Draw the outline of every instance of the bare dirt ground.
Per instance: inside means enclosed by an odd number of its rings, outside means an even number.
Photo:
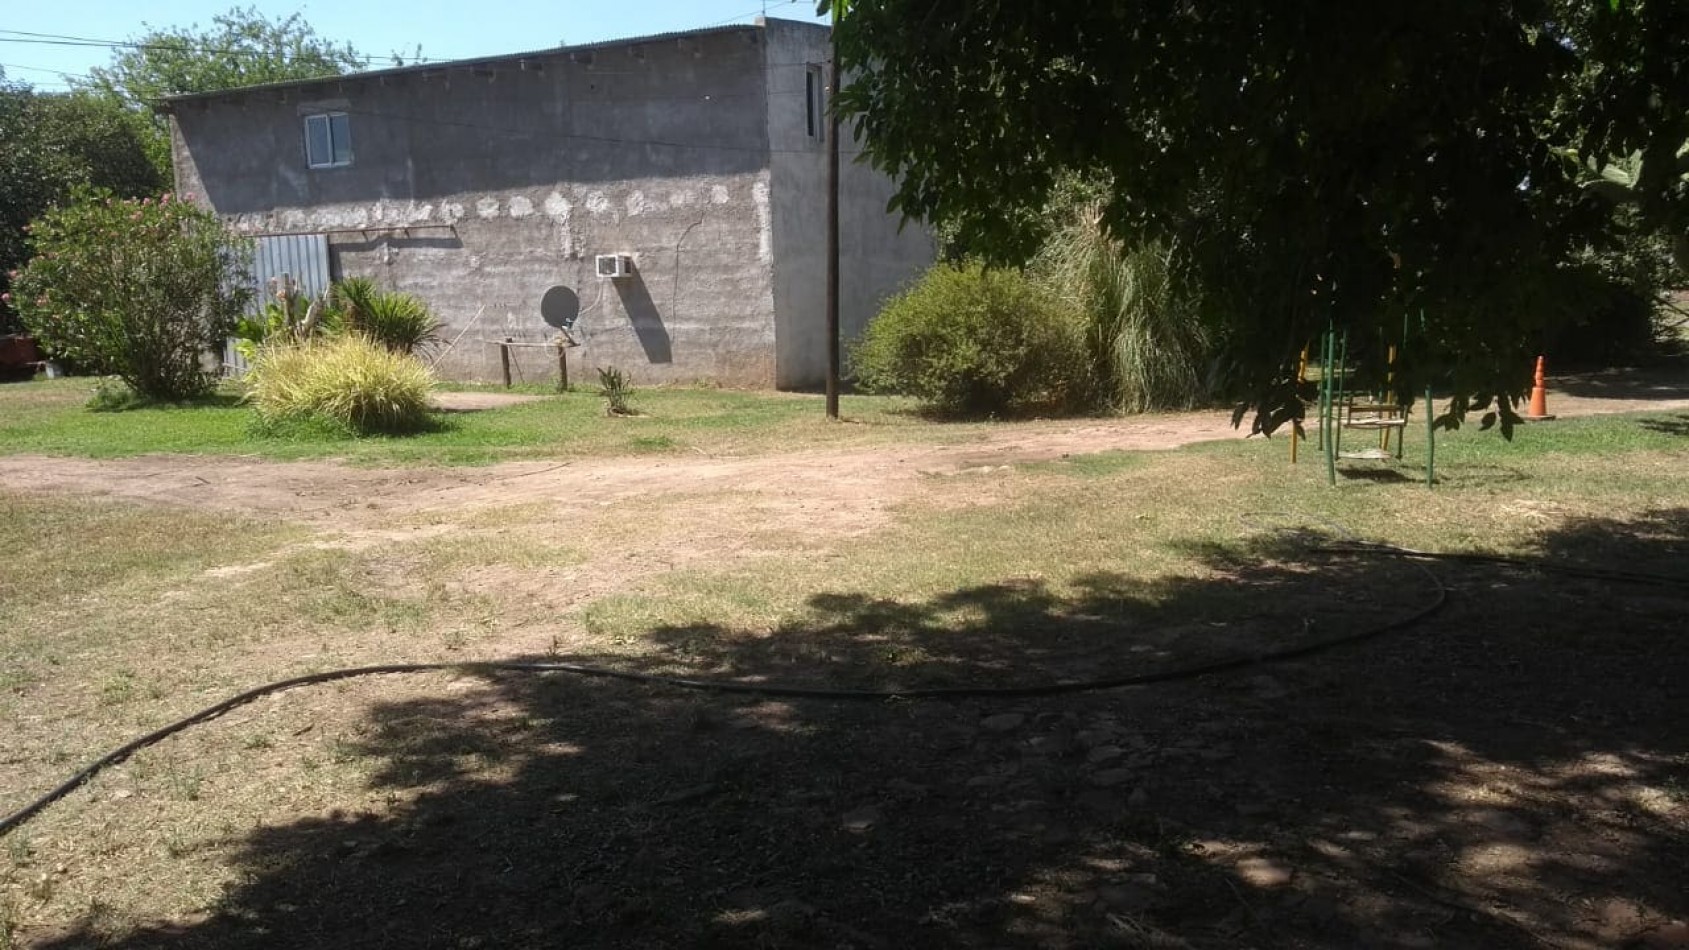
[[[348,810],[262,818],[205,847],[239,874],[214,907],[131,929],[89,918],[28,932],[23,945],[45,947],[455,947],[1077,948],[1689,947],[1682,870],[1689,858],[1689,725],[1684,713],[1685,651],[1662,646],[1682,621],[1684,598],[1490,569],[1440,572],[1455,602],[1432,622],[1357,650],[1228,677],[1052,699],[851,705],[683,694],[622,684],[492,676],[361,682],[332,693],[303,691],[243,713],[284,737],[273,756],[332,732],[338,754],[378,764]],[[603,526],[650,504],[681,511],[574,570],[564,607],[697,560],[718,563],[755,549],[759,531],[850,537],[890,523],[900,502],[989,504],[990,484],[968,473],[1113,449],[1152,450],[1238,436],[1223,413],[1011,427],[974,443],[718,458],[696,455],[517,463],[474,469],[382,469],[227,458],[0,458],[0,488],[256,515],[307,527],[313,544],[367,546],[428,533],[460,538],[505,509],[532,523],[563,517]],[[839,603],[830,622],[783,634],[841,665],[872,662],[893,626],[938,663],[978,663],[983,647],[1118,650],[1137,592],[1130,578],[1098,578],[1085,596],[1057,601],[1034,585],[957,591],[891,616],[874,601]],[[1430,590],[1387,563],[1333,558],[1292,567],[1262,555],[1247,566],[1217,562],[1218,577],[1155,591],[1161,609],[1237,597],[1256,604],[1248,629],[1326,632],[1335,588],[1354,593],[1367,613],[1418,604]],[[790,674],[764,639],[689,629],[652,631],[658,654],[629,662],[754,680]],[[1689,407],[1689,393],[1625,388],[1595,377],[1549,397],[1558,415]],[[1689,545],[1689,513],[1679,511],[1651,532],[1609,525],[1614,563],[1657,560]],[[497,649],[547,659],[541,640],[510,636]],[[1017,679],[1043,666],[1030,658],[976,675]],[[136,801],[111,796],[98,813],[119,816]],[[945,617],[961,603],[974,619],[958,632]],[[159,854],[122,852],[159,874]],[[509,596],[557,596],[540,585]]]
[[[325,462],[279,462],[242,458],[158,456],[102,460],[33,456],[0,457],[0,487],[109,497],[207,510],[279,516],[351,530],[367,525],[388,525],[396,515],[466,511],[541,502],[556,502],[586,510],[630,499],[671,493],[704,494],[721,490],[807,500],[794,514],[807,525],[822,516],[842,527],[865,526],[925,477],[1114,450],[1167,450],[1196,442],[1239,437],[1223,413],[1194,413],[1109,422],[1024,424],[961,446],[890,446],[833,452],[806,452],[736,458],[699,455],[510,463],[481,468],[433,469],[366,469]]]
[[[433,394],[431,401],[435,408],[448,412],[471,412],[504,407],[537,401],[542,397],[527,394],[472,391],[444,391]]]
[[[638,497],[677,492],[704,494],[723,488],[773,497],[804,498],[816,504],[793,510],[805,524],[822,515],[842,528],[865,527],[924,477],[1115,450],[1166,450],[1197,442],[1240,438],[1225,413],[1205,412],[1142,417],[1127,420],[1021,424],[965,445],[895,446],[743,457],[680,456],[511,463],[475,469],[357,469],[329,462],[279,462],[242,458],[161,456],[100,460],[31,456],[0,457],[0,487],[96,495],[215,511],[236,511],[333,525],[341,530],[388,523],[396,515],[551,502],[589,509]],[[1556,379],[1550,390],[1550,412],[1563,417],[1646,410],[1689,410],[1689,382],[1679,370],[1660,372],[1612,371]],[[497,393],[441,393],[436,400],[451,411],[475,411],[533,400],[539,397]]]

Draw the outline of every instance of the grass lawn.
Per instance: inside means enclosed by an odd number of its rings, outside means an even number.
[[[1469,429],[1438,439],[1438,488],[1425,489],[1418,432],[1401,467],[1357,464],[1331,489],[1310,452],[1293,468],[1283,439],[1001,462],[961,455],[911,472],[875,445],[957,439],[882,402],[859,400],[867,434],[819,422],[818,400],[709,391],[648,391],[641,426],[700,474],[588,504],[515,480],[497,505],[391,507],[288,519],[0,490],[0,812],[21,804],[103,749],[260,681],[349,665],[523,656],[582,659],[630,668],[829,685],[1025,683],[1171,668],[1349,633],[1420,607],[1442,584],[1451,603],[1426,624],[1307,661],[1160,687],[1034,700],[857,704],[722,697],[568,679],[454,675],[357,680],[270,697],[146,751],[0,842],[0,946],[119,946],[721,946],[1287,947],[1616,945],[1689,914],[1677,874],[1689,861],[1689,652],[1681,647],[1685,593],[1502,569],[1347,557],[1316,551],[1339,531],[1424,549],[1490,551],[1684,575],[1689,553],[1689,440],[1680,415],[1616,415],[1524,427],[1512,443]],[[169,451],[450,463],[633,450],[626,428],[581,395],[460,417],[461,427],[407,443],[249,443],[235,407],[83,415],[78,387],[57,383],[3,388],[5,451],[104,456]],[[778,449],[835,444],[859,445],[862,465],[790,478]],[[762,454],[715,482],[678,447]]]
[[[934,426],[912,413],[913,403],[895,397],[850,397],[848,426],[830,425],[824,418],[821,397],[711,389],[645,389],[634,392],[632,404],[643,416],[610,419],[603,412],[603,399],[586,391],[563,394],[530,392],[538,401],[493,410],[436,414],[439,431],[404,438],[258,437],[251,432],[252,411],[241,404],[234,388],[203,404],[150,407],[115,413],[91,413],[84,408],[92,383],[82,378],[0,386],[0,452],[114,457],[154,453],[237,454],[279,459],[340,458],[363,464],[473,465],[536,457],[631,454],[757,452],[808,445],[862,444],[911,438],[932,438]],[[974,426],[942,427],[960,437]]]

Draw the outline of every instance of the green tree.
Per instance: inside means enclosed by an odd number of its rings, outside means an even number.
[[[110,99],[90,92],[39,93],[22,84],[7,84],[0,77],[0,141],[7,145],[0,149],[0,293],[9,287],[10,273],[24,262],[27,251],[24,227],[79,186],[104,188],[124,198],[158,193],[165,182],[149,159],[145,144],[151,132],[143,118]],[[0,333],[16,327],[15,311],[0,303]]]
[[[1646,227],[1682,232],[1689,194],[1679,183],[1677,149],[1689,138],[1688,5],[1674,0],[1431,0],[1425,3],[1361,4],[1343,0],[1047,0],[858,0],[839,22],[837,41],[850,78],[836,102],[864,139],[868,159],[900,181],[893,208],[942,225],[971,251],[1009,262],[1029,258],[1042,235],[1025,220],[1069,172],[1107,175],[1104,223],[1130,242],[1168,240],[1227,334],[1222,383],[1268,432],[1300,412],[1292,381],[1297,352],[1328,325],[1349,331],[1352,354],[1380,378],[1387,344],[1409,337],[1393,379],[1403,399],[1432,382],[1455,391],[1443,423],[1455,425],[1468,409],[1503,400],[1503,427],[1512,419],[1508,401],[1528,386],[1529,357],[1547,333],[1603,290],[1602,274],[1579,257],[1619,241],[1611,208],[1592,198],[1557,150],[1569,145],[1588,155],[1640,155],[1635,201]]]
[[[29,226],[32,259],[16,277],[11,295],[25,323],[47,349],[86,366],[119,376],[138,394],[153,399],[175,400],[202,395],[215,384],[205,367],[205,357],[229,336],[249,293],[237,277],[248,248],[211,213],[190,203],[163,198],[117,199],[105,192],[79,188],[68,202],[55,206]]]
[[[370,60],[349,44],[323,39],[299,13],[272,19],[252,7],[237,7],[213,18],[212,26],[153,28],[133,39],[130,47],[117,51],[110,66],[91,70],[91,87],[112,96],[140,114],[149,115],[151,104],[166,96],[206,92],[265,83],[331,77],[365,68]],[[148,146],[155,165],[167,177],[170,173],[170,146],[165,124],[155,117]]]
[[[337,76],[366,67],[368,59],[349,44],[338,44],[320,36],[299,13],[272,20],[254,8],[235,8],[214,18],[211,28],[192,27],[151,28],[114,56],[111,66],[90,71],[96,86],[140,107],[167,96],[212,91],[256,84]]]

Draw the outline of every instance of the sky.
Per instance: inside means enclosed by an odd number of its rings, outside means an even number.
[[[64,37],[108,41],[131,41],[151,28],[210,24],[212,17],[233,7],[251,5],[272,18],[301,13],[322,37],[350,43],[365,55],[381,57],[397,51],[409,58],[420,43],[422,55],[430,60],[468,58],[542,49],[562,43],[574,44],[754,21],[758,15],[816,21],[813,0],[483,0],[315,0],[68,0],[29,2],[17,0],[0,13],[0,66],[9,81],[26,82],[45,91],[61,90],[92,67],[108,65],[114,49],[105,45],[71,45]]]

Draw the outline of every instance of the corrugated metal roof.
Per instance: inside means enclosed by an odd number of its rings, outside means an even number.
[[[211,92],[182,94],[164,97],[153,104],[156,111],[167,111],[177,103],[207,100],[259,91],[291,89],[339,82],[373,79],[506,64],[543,58],[552,59],[560,56],[642,45],[656,42],[671,41],[736,33],[760,32],[763,28],[760,18],[758,23],[722,26],[565,46],[485,57],[428,63],[309,79],[285,81],[230,88]],[[804,21],[780,21],[801,25]]]

